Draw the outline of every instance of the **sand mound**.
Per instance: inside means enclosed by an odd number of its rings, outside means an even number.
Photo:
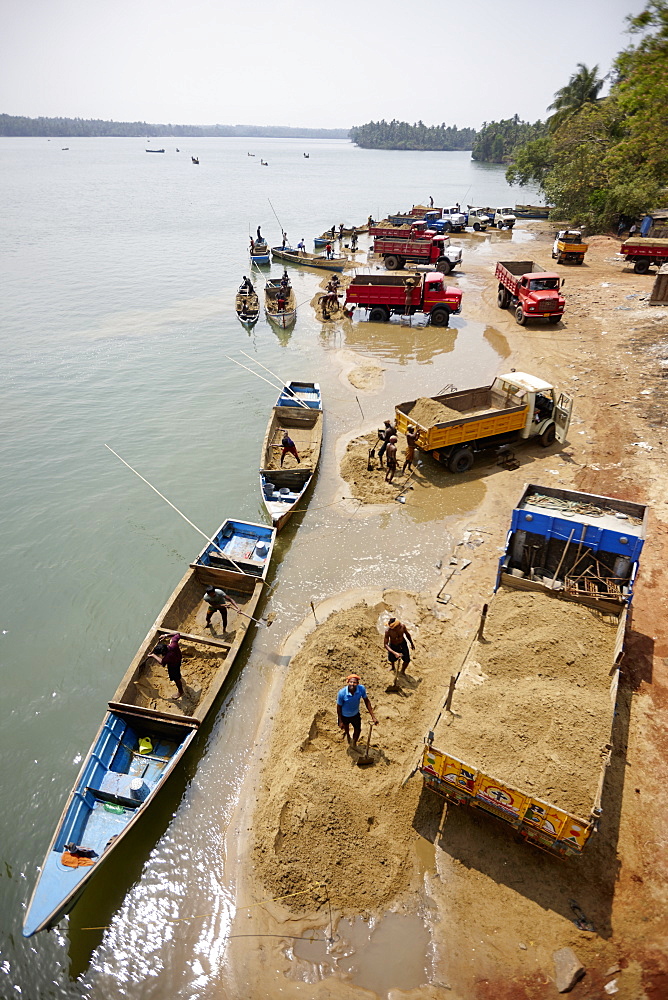
[[[410,421],[418,424],[423,427],[430,427],[440,423],[444,423],[456,419],[461,419],[462,415],[461,413],[442,404],[433,399],[424,397],[419,397],[408,415]]]
[[[372,433],[355,439],[349,443],[340,467],[340,475],[346,480],[354,497],[368,503],[377,504],[392,503],[410,476],[409,472],[402,475],[401,470],[405,456],[405,449],[398,448],[398,468],[392,483],[385,483],[386,468],[380,469],[377,457],[369,460],[369,451],[374,447],[377,453],[381,445],[376,433]],[[371,464],[371,471],[366,467]]]

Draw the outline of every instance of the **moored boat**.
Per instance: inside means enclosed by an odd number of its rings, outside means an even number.
[[[321,392],[318,383],[291,381],[283,389],[272,411],[263,443],[260,470],[260,483],[264,504],[276,531],[280,531],[305,495],[316,472],[321,451],[323,416]],[[300,462],[289,452],[285,458],[285,465],[281,469],[282,439],[284,430],[288,432],[296,447]]]
[[[257,265],[263,265],[270,264],[271,260],[269,247],[266,241],[264,239],[260,240],[251,241],[250,254],[251,263]]]
[[[261,595],[274,546],[275,530],[266,526],[228,519],[192,564],[161,611],[129,667],[108,706],[102,724],[86,756],[52,838],[26,912],[22,934],[27,937],[55,925],[74,905],[94,876],[150,806],[170,775],[174,772],[220,692],[247,633]],[[174,700],[166,668],[149,658],[156,644],[177,632],[181,635],[183,697]],[[237,603],[239,611],[230,606],[227,632],[216,623],[207,631],[204,592],[209,584],[221,588]]]
[[[296,301],[293,288],[288,279],[284,278],[280,279],[268,279],[265,285],[265,311],[269,320],[284,328],[294,324],[296,317]]]
[[[552,206],[515,205],[514,213],[518,218],[539,219],[547,219],[553,208]]]
[[[165,153],[165,149],[163,148],[161,149],[146,149],[145,151],[148,153]]]
[[[271,253],[273,258],[299,265],[341,272],[348,266],[355,266],[354,261],[350,261],[344,257],[333,257],[329,259],[325,256],[307,253],[299,250],[287,247],[273,247]]]
[[[236,294],[235,304],[235,308],[239,321],[248,325],[257,321],[259,314],[260,306],[258,296],[252,284],[246,279],[239,288]]]

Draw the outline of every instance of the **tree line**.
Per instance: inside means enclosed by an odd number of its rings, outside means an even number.
[[[389,122],[382,120],[377,122],[372,121],[363,125],[351,128],[349,135],[353,143],[362,148],[383,149],[427,150],[443,151],[448,150],[471,150],[476,136],[476,129],[468,128],[459,129],[456,125],[448,126],[444,123],[436,126],[426,126],[422,121],[412,124],[395,120]]]
[[[526,143],[545,135],[548,126],[540,120],[532,124],[521,120],[516,113],[512,118],[499,121],[484,122],[481,129],[477,134],[472,150],[472,159],[485,162],[508,163],[512,158],[517,148]]]
[[[121,122],[92,119],[58,117],[54,118],[44,117],[33,118],[0,114],[0,136],[11,137],[29,136],[42,137],[253,137],[290,138],[348,138],[348,129],[312,129],[281,126],[224,125],[200,126],[169,124],[154,124],[143,122]]]

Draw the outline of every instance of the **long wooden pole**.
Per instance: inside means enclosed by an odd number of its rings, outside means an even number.
[[[149,482],[109,446],[105,443],[105,447],[159,496],[187,522],[192,527],[210,543],[216,548],[221,555],[235,566],[239,572],[246,576],[253,576],[249,574],[217,545],[212,538],[211,538],[196,525],[181,511]]]
[[[560,570],[565,558],[568,549],[575,533],[576,528],[573,528],[566,543],[556,570],[551,582],[553,586],[558,576]]]
[[[281,386],[277,386],[256,372],[239,362],[229,356],[225,355],[226,358],[236,364],[248,371],[272,386],[272,388],[281,390]]]
[[[296,402],[303,407],[309,409],[308,404],[298,398],[290,387],[290,385],[282,380],[280,376],[270,370],[256,359],[248,355],[242,350],[239,351],[241,353],[254,363],[258,365],[265,370],[275,378],[277,378],[283,387],[287,388]]]

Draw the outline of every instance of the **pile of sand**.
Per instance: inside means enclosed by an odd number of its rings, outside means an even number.
[[[136,694],[133,704],[143,708],[151,708],[163,712],[188,715],[192,715],[202,697],[207,691],[216,672],[224,663],[226,651],[186,642],[182,640],[180,644],[183,656],[181,671],[185,695],[182,699],[177,697],[176,685],[169,680],[167,669],[151,658],[147,660],[134,684]]]
[[[438,728],[435,745],[490,775],[585,818],[589,815],[595,796],[612,720],[609,692],[617,626],[606,621],[595,611],[545,595],[502,588],[492,601],[485,631],[486,644],[477,644],[463,674],[453,702],[455,717]]]
[[[295,442],[300,459],[300,465],[291,453],[286,454],[282,467],[280,462],[281,452],[280,448],[271,448],[271,454],[268,463],[265,467],[265,470],[271,470],[301,468],[309,469],[313,466],[312,455],[313,449],[311,445],[302,446],[296,438],[295,432],[289,430],[288,432]]]
[[[429,428],[437,424],[448,422],[454,420],[461,419],[462,415],[459,411],[450,408],[440,403],[434,399],[426,397],[419,397],[408,415],[408,420],[425,428]]]
[[[410,471],[403,475],[401,471],[405,457],[405,448],[399,447],[397,452],[398,468],[392,483],[385,483],[386,468],[380,469],[377,454],[381,446],[376,433],[372,433],[356,438],[349,443],[340,467],[340,474],[350,487],[352,496],[367,503],[383,504],[394,501],[397,495],[410,476]],[[374,447],[376,451],[376,457],[369,460],[369,452]],[[367,469],[370,463],[372,470]]]
[[[333,906],[345,913],[366,913],[395,899],[408,888],[416,872],[412,843],[419,838],[412,826],[422,786],[419,776],[402,788],[402,781],[416,757],[416,749],[433,720],[435,706],[454,661],[460,662],[462,643],[454,641],[449,625],[435,620],[427,609],[414,607],[406,621],[417,647],[399,691],[388,689],[393,679],[382,644],[384,623],[394,608],[384,603],[371,607],[363,604],[333,614],[309,636],[290,664],[290,676],[276,714],[270,751],[262,775],[262,791],[253,821],[253,862],[256,875],[272,898],[299,891],[317,882],[326,881]],[[379,721],[372,738],[373,767],[357,768],[358,753],[348,747],[337,725],[336,696],[350,671],[360,673]],[[293,912],[305,912],[313,907],[313,894],[282,901]],[[368,735],[368,714],[362,704],[363,737]],[[315,899],[324,900],[323,891]]]

